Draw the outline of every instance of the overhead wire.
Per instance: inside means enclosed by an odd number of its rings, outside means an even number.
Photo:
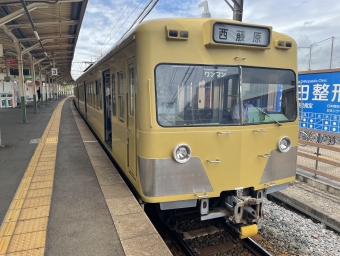
[[[144,8],[141,12],[140,14],[135,20],[126,32],[122,35],[118,41],[120,41],[133,27],[138,21],[142,22],[144,19],[151,11],[155,6],[157,4],[158,0],[149,8],[149,7],[152,3],[155,0],[150,0],[149,2]],[[112,36],[109,42],[110,42],[112,38],[116,35],[123,25],[126,23],[127,19],[131,17],[131,16],[136,10],[141,3],[142,1],[135,7],[135,8],[131,13],[125,20],[117,30]],[[103,47],[102,48],[106,47],[106,45]]]
[[[134,9],[131,13],[125,20],[117,30],[112,36],[108,42],[110,42],[113,37],[117,34],[120,29],[131,16],[143,1],[144,0],[141,0],[139,3]],[[99,50],[101,51],[105,46],[106,48],[106,45],[105,45]],[[149,4],[147,4],[147,7],[150,3],[151,2],[154,0],[150,0]],[[146,7],[145,7],[143,11],[141,12],[145,12],[144,11]],[[100,53],[102,52],[98,52]]]
[[[107,39],[111,34],[112,32],[119,22],[121,18],[124,14],[130,5],[132,1],[133,0],[130,0],[130,1],[120,16],[117,20],[117,21],[113,26],[110,32],[106,38],[105,39],[103,43],[103,45],[104,45]],[[98,47],[103,47],[99,45],[100,46],[98,46],[93,50],[96,51]],[[141,0],[142,3],[143,0]]]
[[[160,0],[156,0],[155,2],[145,14],[144,14],[144,13],[146,10],[150,5],[153,0],[151,0],[149,3],[144,9],[141,13],[136,19],[133,23],[129,28],[122,36],[118,41],[122,39],[133,27],[137,22],[140,23],[143,21],[152,10],[158,2]],[[145,15],[143,16],[142,16],[143,14]]]

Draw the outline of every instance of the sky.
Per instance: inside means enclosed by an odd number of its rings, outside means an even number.
[[[272,26],[274,31],[280,32],[292,37],[296,40],[298,47],[298,65],[299,71],[321,69],[340,68],[340,1],[336,0],[287,0],[283,1],[275,0],[244,0],[243,13],[243,22]],[[130,27],[143,10],[149,3],[153,4],[158,0],[88,0],[88,2],[77,43],[71,73],[75,80],[90,63],[97,60],[113,47],[114,45]],[[144,20],[172,17],[200,17],[203,12],[203,8],[197,6],[204,0],[159,0],[152,10]],[[212,18],[220,18],[233,19],[233,12],[224,0],[208,0],[209,11]],[[227,1],[233,6],[232,0]],[[333,48],[332,61],[331,54]]]

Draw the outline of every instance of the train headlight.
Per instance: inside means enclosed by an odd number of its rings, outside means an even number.
[[[173,151],[173,156],[174,160],[178,162],[179,163],[184,163],[188,161],[191,157],[191,152],[192,154],[191,148],[186,144],[180,144],[176,146]]]
[[[287,152],[290,150],[291,146],[291,139],[289,137],[285,136],[281,138],[280,139],[278,143],[278,147],[279,151],[284,152],[282,153]]]

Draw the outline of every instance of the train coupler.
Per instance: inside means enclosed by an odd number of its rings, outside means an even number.
[[[236,195],[230,195],[225,198],[225,207],[232,213],[229,217],[229,220],[236,224],[244,224],[246,225],[252,223],[256,223],[262,216],[263,191],[255,191],[251,193],[254,197],[250,195],[244,195],[238,191],[236,191]]]

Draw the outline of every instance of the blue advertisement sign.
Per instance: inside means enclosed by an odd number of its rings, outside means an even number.
[[[299,83],[298,85],[299,97],[300,127],[315,130],[336,133],[340,133],[340,72],[329,72],[327,73],[301,74],[298,75]]]

